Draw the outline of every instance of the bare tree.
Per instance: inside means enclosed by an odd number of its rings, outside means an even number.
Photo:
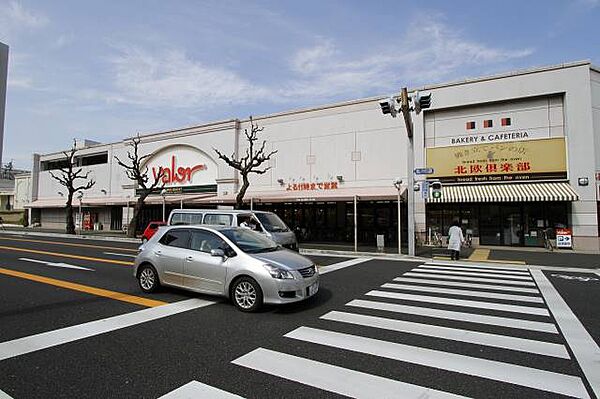
[[[243,157],[236,159],[235,153],[228,157],[215,148],[213,148],[218,155],[220,159],[224,160],[231,167],[239,171],[242,178],[242,185],[236,197],[236,208],[241,209],[243,205],[243,200],[246,192],[250,184],[248,177],[250,173],[263,174],[272,168],[270,166],[260,169],[260,166],[265,162],[271,159],[272,156],[277,153],[277,149],[269,153],[265,153],[266,142],[264,139],[260,148],[255,148],[255,145],[258,140],[258,133],[263,131],[264,127],[260,127],[253,122],[252,116],[250,116],[250,130],[244,128],[244,132],[248,145]]]
[[[136,137],[132,138],[128,145],[130,149],[127,154],[129,163],[125,163],[115,156],[117,163],[125,169],[126,176],[137,184],[137,193],[138,197],[134,207],[132,218],[129,223],[127,233],[127,237],[135,237],[136,230],[140,213],[144,206],[145,200],[157,187],[163,188],[164,186],[162,179],[165,173],[164,169],[160,167],[158,173],[154,174],[154,179],[151,184],[148,172],[148,168],[143,163],[153,154],[148,154],[141,156],[139,154],[139,146],[141,139],[138,133]]]
[[[58,181],[61,185],[65,187],[67,191],[66,214],[66,234],[75,234],[75,226],[73,218],[73,208],[72,201],[75,193],[85,191],[90,189],[95,185],[95,181],[92,179],[88,179],[91,172],[90,170],[84,173],[82,168],[77,168],[75,155],[77,151],[75,140],[70,151],[64,151],[64,166],[59,168],[60,174],[49,171],[50,176]],[[82,180],[86,182],[77,186],[77,180]]]

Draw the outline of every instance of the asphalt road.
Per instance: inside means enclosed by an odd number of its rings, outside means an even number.
[[[136,245],[117,242],[0,235],[0,391],[14,398],[132,398],[235,397],[251,398],[358,397],[478,397],[482,398],[565,397],[596,397],[600,374],[597,366],[600,338],[600,317],[594,304],[600,303],[600,275],[586,272],[577,273],[549,270],[528,271],[526,266],[495,264],[491,266],[442,262],[424,264],[401,261],[314,257],[317,265],[356,264],[323,274],[318,295],[304,302],[282,307],[270,306],[255,314],[241,313],[225,300],[167,288],[150,295],[142,294],[130,272]]]

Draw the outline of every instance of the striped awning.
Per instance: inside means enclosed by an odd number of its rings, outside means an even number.
[[[434,203],[480,202],[527,202],[550,201],[578,201],[578,195],[568,182],[558,182],[556,183],[522,183],[500,184],[472,185],[455,185],[449,186],[445,184],[442,188],[442,197],[437,199],[431,198],[427,202]]]

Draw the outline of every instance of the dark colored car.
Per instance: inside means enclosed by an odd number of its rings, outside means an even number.
[[[142,243],[144,243],[148,241],[156,232],[160,226],[165,226],[167,222],[159,221],[151,221],[147,226],[142,236]]]

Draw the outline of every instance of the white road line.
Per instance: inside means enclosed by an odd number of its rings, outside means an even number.
[[[509,312],[546,316],[550,316],[548,312],[545,308],[538,307],[504,304],[489,302],[466,300],[451,298],[438,297],[421,295],[407,294],[374,290],[366,293],[365,295],[412,301],[449,305],[456,306],[487,309]]]
[[[513,270],[527,270],[527,265],[505,263],[499,264],[481,263],[469,261],[470,262],[462,262],[462,263],[455,261],[432,260],[424,263],[428,265],[449,266],[458,266],[468,268],[473,268],[475,267],[483,269]]]
[[[600,348],[551,283],[541,270],[531,270],[532,274],[541,292],[565,339],[573,352],[574,356],[578,362],[596,396],[600,398]]]
[[[21,355],[90,337],[139,324],[214,304],[215,302],[195,298],[182,301],[103,319],[72,326],[0,343],[0,361]]]
[[[394,304],[383,302],[360,300],[353,300],[345,305],[350,306],[385,311],[410,314],[420,316],[482,324],[498,326],[517,329],[521,329],[548,333],[559,334],[553,323],[542,322],[511,318],[452,311],[424,307]]]
[[[332,311],[320,317],[323,319],[387,330],[432,337],[500,348],[566,359],[571,359],[565,347],[560,344],[527,339],[510,336],[487,333],[469,330],[452,328],[393,319],[336,311]]]
[[[451,275],[470,276],[491,278],[494,277],[500,278],[508,280],[532,280],[530,276],[519,276],[507,275],[491,273],[473,272],[445,270],[436,270],[423,269],[417,268],[412,271],[417,271],[421,273],[427,273],[439,275]]]
[[[406,290],[411,291],[424,292],[438,294],[445,294],[465,296],[473,297],[498,299],[536,303],[544,303],[543,298],[535,296],[515,295],[498,293],[482,291],[478,291],[458,289],[454,289],[435,287],[418,286],[412,285],[387,283],[380,286],[384,288]]]
[[[192,381],[160,397],[159,399],[245,399],[242,397],[197,381]]]
[[[460,276],[440,275],[433,275],[426,273],[411,272],[407,272],[402,276],[417,277],[425,278],[427,279],[431,278],[449,280],[468,281],[475,282],[479,282],[499,284],[509,285],[528,286],[534,287],[536,286],[534,282],[524,281],[520,281],[504,280],[492,278],[465,277]]]
[[[386,378],[295,356],[262,348],[259,348],[233,361],[232,363],[241,366],[338,394],[359,399],[384,398],[423,399],[456,399],[465,397],[449,393]]]
[[[576,376],[568,375],[517,365],[429,349],[336,332],[305,327],[300,327],[284,336],[303,341],[386,358],[450,371],[509,383],[546,391],[583,398],[590,398],[581,379]]]
[[[131,254],[126,254],[110,252],[102,252],[107,255],[120,256],[125,257],[136,258],[137,255]]]
[[[470,271],[484,273],[493,273],[511,275],[522,275],[529,276],[529,271],[513,271],[484,269],[475,267],[450,266],[429,265],[425,264],[418,267],[420,269],[446,270],[461,271]]]
[[[1,390],[0,390],[0,399],[14,399],[3,391]]]
[[[341,269],[352,266],[372,260],[372,258],[357,258],[325,266],[319,267],[319,274],[324,274]]]
[[[393,280],[395,281],[402,282],[415,283],[429,285],[449,286],[454,287],[460,287],[480,289],[488,289],[502,291],[515,292],[530,293],[539,294],[537,288],[508,287],[489,284],[466,283],[462,282],[452,281],[432,280],[412,278],[398,277]]]
[[[61,262],[53,262],[35,259],[25,258],[19,258],[19,260],[24,261],[35,263],[43,264],[48,266],[72,269],[88,271],[96,271],[93,269],[69,264]]]

